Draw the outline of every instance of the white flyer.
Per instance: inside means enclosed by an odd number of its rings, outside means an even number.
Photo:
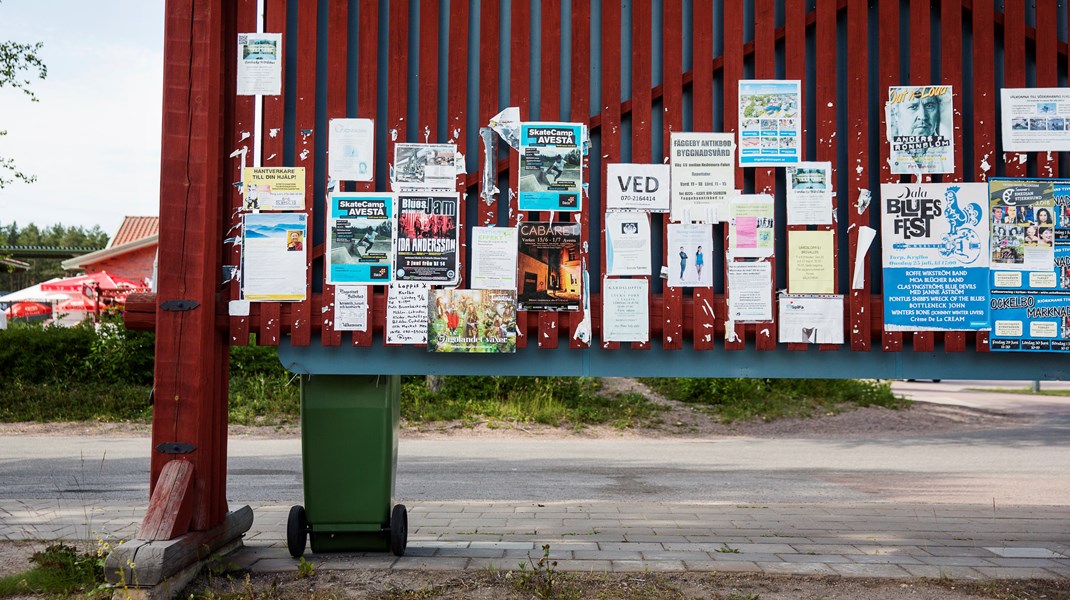
[[[753,194],[734,197],[729,205],[729,254],[735,258],[760,258],[772,256],[774,251],[774,201],[772,196],[767,194]]]
[[[496,227],[473,227],[471,242],[472,252],[471,289],[516,290],[518,239],[516,228]]]
[[[639,342],[644,343],[649,341],[649,282],[645,279],[617,279],[603,278],[603,325],[602,330],[604,342]]]
[[[277,33],[240,33],[237,37],[237,95],[242,96],[265,95],[281,95],[282,67],[282,35]]]
[[[330,119],[328,142],[328,178],[339,181],[374,181],[374,122],[370,119],[348,118]]]
[[[241,279],[243,300],[252,301],[300,301],[305,299],[307,291],[306,276],[308,263],[305,245],[307,237],[307,215],[300,213],[249,213],[244,215]]]
[[[765,261],[729,261],[728,266],[728,320],[738,323],[743,322],[767,322],[772,320],[772,293],[771,264]]]
[[[340,285],[335,287],[335,308],[334,329],[338,331],[358,331],[362,332],[367,330],[368,308],[368,287],[361,285]]]
[[[735,150],[733,133],[683,133],[673,132],[670,137],[671,188],[671,207],[670,220],[676,222],[699,222],[714,223],[726,220],[729,195],[733,193],[735,182],[734,160]]]
[[[652,270],[650,217],[645,213],[612,211],[605,214],[606,238],[606,256],[607,274],[619,276],[637,275],[639,276],[650,275]]]
[[[394,164],[391,178],[395,191],[430,191],[455,192],[458,170],[457,161],[457,146],[453,144],[434,144],[400,143],[395,146]]]
[[[1070,150],[1070,88],[1005,88],[1001,90],[1002,110],[1002,130],[1003,150],[1007,152],[1049,152]]]
[[[386,317],[386,344],[426,344],[428,328],[428,285],[421,283],[402,283],[392,283],[388,289]]]
[[[612,163],[607,166],[606,192],[607,196],[607,210],[637,210],[653,212],[668,212],[670,208],[670,165],[662,164],[632,164]]]
[[[788,166],[785,172],[787,183],[787,225],[825,225],[832,224],[832,171],[830,162],[804,162],[794,166]]]
[[[843,295],[795,295],[781,294],[779,298],[779,341],[785,343],[822,344],[844,344]]]
[[[713,287],[713,266],[707,266],[707,259],[712,249],[712,224],[675,224],[669,223],[668,228],[668,252],[666,258],[668,270],[668,283],[670,287]]]

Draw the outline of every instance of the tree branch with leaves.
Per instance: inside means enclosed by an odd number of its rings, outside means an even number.
[[[0,89],[7,87],[23,91],[32,102],[37,102],[38,98],[30,87],[34,80],[47,78],[47,67],[37,54],[44,47],[41,42],[31,44],[8,41],[0,41]],[[36,176],[22,172],[17,168],[14,159],[0,155],[0,190],[17,180],[29,183],[36,181]],[[7,134],[7,130],[0,130],[0,138]]]

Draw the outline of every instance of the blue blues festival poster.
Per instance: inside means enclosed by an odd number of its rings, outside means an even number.
[[[988,309],[989,241],[987,187],[984,183],[925,184],[899,183],[881,185],[884,324],[886,331],[958,331],[981,330],[988,328]]]

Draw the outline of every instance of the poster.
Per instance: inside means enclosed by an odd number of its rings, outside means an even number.
[[[473,227],[471,239],[472,254],[471,281],[470,285],[472,289],[517,289],[517,250],[518,240],[516,228],[491,227]]]
[[[634,342],[645,343],[649,341],[649,281],[645,279],[617,279],[603,278],[603,316],[602,337],[604,342]]]
[[[712,224],[677,224],[669,223],[668,228],[668,252],[666,258],[668,265],[668,286],[673,287],[713,287],[713,266],[707,264],[713,245]]]
[[[729,254],[734,258],[764,258],[772,255],[774,251],[774,205],[772,196],[765,194],[756,194],[752,195],[741,195],[732,199],[729,206]]]
[[[396,191],[431,191],[450,192],[455,191],[458,171],[457,158],[457,146],[453,144],[430,144],[400,143],[395,146],[394,168],[392,180]]]
[[[606,192],[607,196],[607,210],[632,210],[652,212],[668,212],[670,208],[670,166],[663,164],[630,164],[612,163],[607,166]]]
[[[728,320],[735,322],[770,322],[773,318],[773,289],[771,263],[764,261],[733,261],[728,263]]]
[[[649,276],[652,270],[650,216],[644,213],[615,211],[605,213],[606,241],[605,251],[607,275],[626,276],[630,275]]]
[[[832,225],[832,171],[830,162],[804,162],[786,169],[787,191],[787,225]]]
[[[739,85],[739,164],[744,167],[781,166],[798,163],[800,159],[800,129],[801,85],[799,80],[740,80]]]
[[[1002,110],[1002,144],[1004,152],[1049,152],[1070,150],[1070,89],[1062,88],[1005,88],[1001,90]]]
[[[992,255],[992,273],[1009,270],[1028,271],[1052,271],[1054,267],[1055,215],[1055,183],[1050,180],[1031,180],[991,179],[989,188],[990,192]]]
[[[728,199],[735,187],[734,137],[733,133],[685,133],[673,132],[670,137],[671,192],[671,209],[670,220],[677,222],[721,222],[727,218]]]
[[[788,231],[788,294],[831,294],[835,292],[835,254],[834,233],[830,231]]]
[[[581,259],[580,225],[576,223],[558,222],[525,222],[518,225],[518,270],[520,282],[518,298],[519,310],[568,311],[579,311],[580,293],[583,277]]]
[[[240,33],[237,37],[238,48],[237,55],[237,95],[242,96],[265,95],[281,95],[282,53],[282,35],[277,33]]]
[[[521,124],[520,155],[520,176],[518,196],[519,210],[577,212],[581,209],[583,148],[585,127],[579,123],[563,123],[531,122]]]
[[[299,213],[249,213],[244,216],[241,279],[243,300],[252,301],[303,301],[306,297],[307,248],[307,215]]]
[[[384,285],[390,283],[393,258],[393,233],[394,195],[382,193],[363,193],[335,192],[328,195],[327,249],[326,256],[327,284],[363,284]]]
[[[516,290],[462,290],[450,288],[431,290],[425,316],[428,324],[427,350],[431,352],[481,353],[512,353],[516,351]]]
[[[374,123],[372,119],[340,118],[330,120],[328,142],[328,178],[338,181],[362,181],[369,182],[374,180]]]
[[[418,281],[448,285],[458,282],[458,221],[459,195],[455,193],[437,194],[399,193],[397,197],[397,228],[395,252],[395,281]]]
[[[422,283],[401,282],[390,284],[387,296],[385,334],[385,343],[390,344],[423,344],[427,343],[428,327],[427,319],[428,293],[428,286]]]
[[[361,285],[346,285],[344,286],[335,286],[335,306],[334,329],[338,331],[367,331],[368,315],[368,287]]]
[[[927,184],[881,184],[881,232],[883,265],[884,321],[885,331],[918,331],[929,330],[952,331],[982,330],[988,328],[988,211],[986,199],[986,185],[981,183]]]
[[[988,182],[992,214],[991,317],[990,347],[994,351],[1029,351],[1070,352],[1070,204],[1070,180],[1039,180],[993,179]]]
[[[889,99],[886,105],[887,137],[890,147],[889,163],[893,174],[912,174],[953,173],[954,167],[953,110],[951,86],[891,86],[889,90]]]
[[[305,167],[244,167],[242,181],[243,189],[243,210],[305,210]]]
[[[778,324],[779,328],[779,341],[783,343],[826,344],[844,344],[844,308],[842,295],[797,295],[781,294],[779,298]]]

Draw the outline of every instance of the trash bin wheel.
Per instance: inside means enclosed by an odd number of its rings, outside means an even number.
[[[407,511],[404,505],[398,504],[393,507],[391,515],[389,532],[390,538],[390,547],[391,551],[394,555],[399,557],[404,555],[407,544]]]
[[[308,527],[306,514],[304,506],[296,505],[291,507],[288,517],[287,526],[287,546],[289,553],[292,557],[297,558],[304,554],[307,539]]]

